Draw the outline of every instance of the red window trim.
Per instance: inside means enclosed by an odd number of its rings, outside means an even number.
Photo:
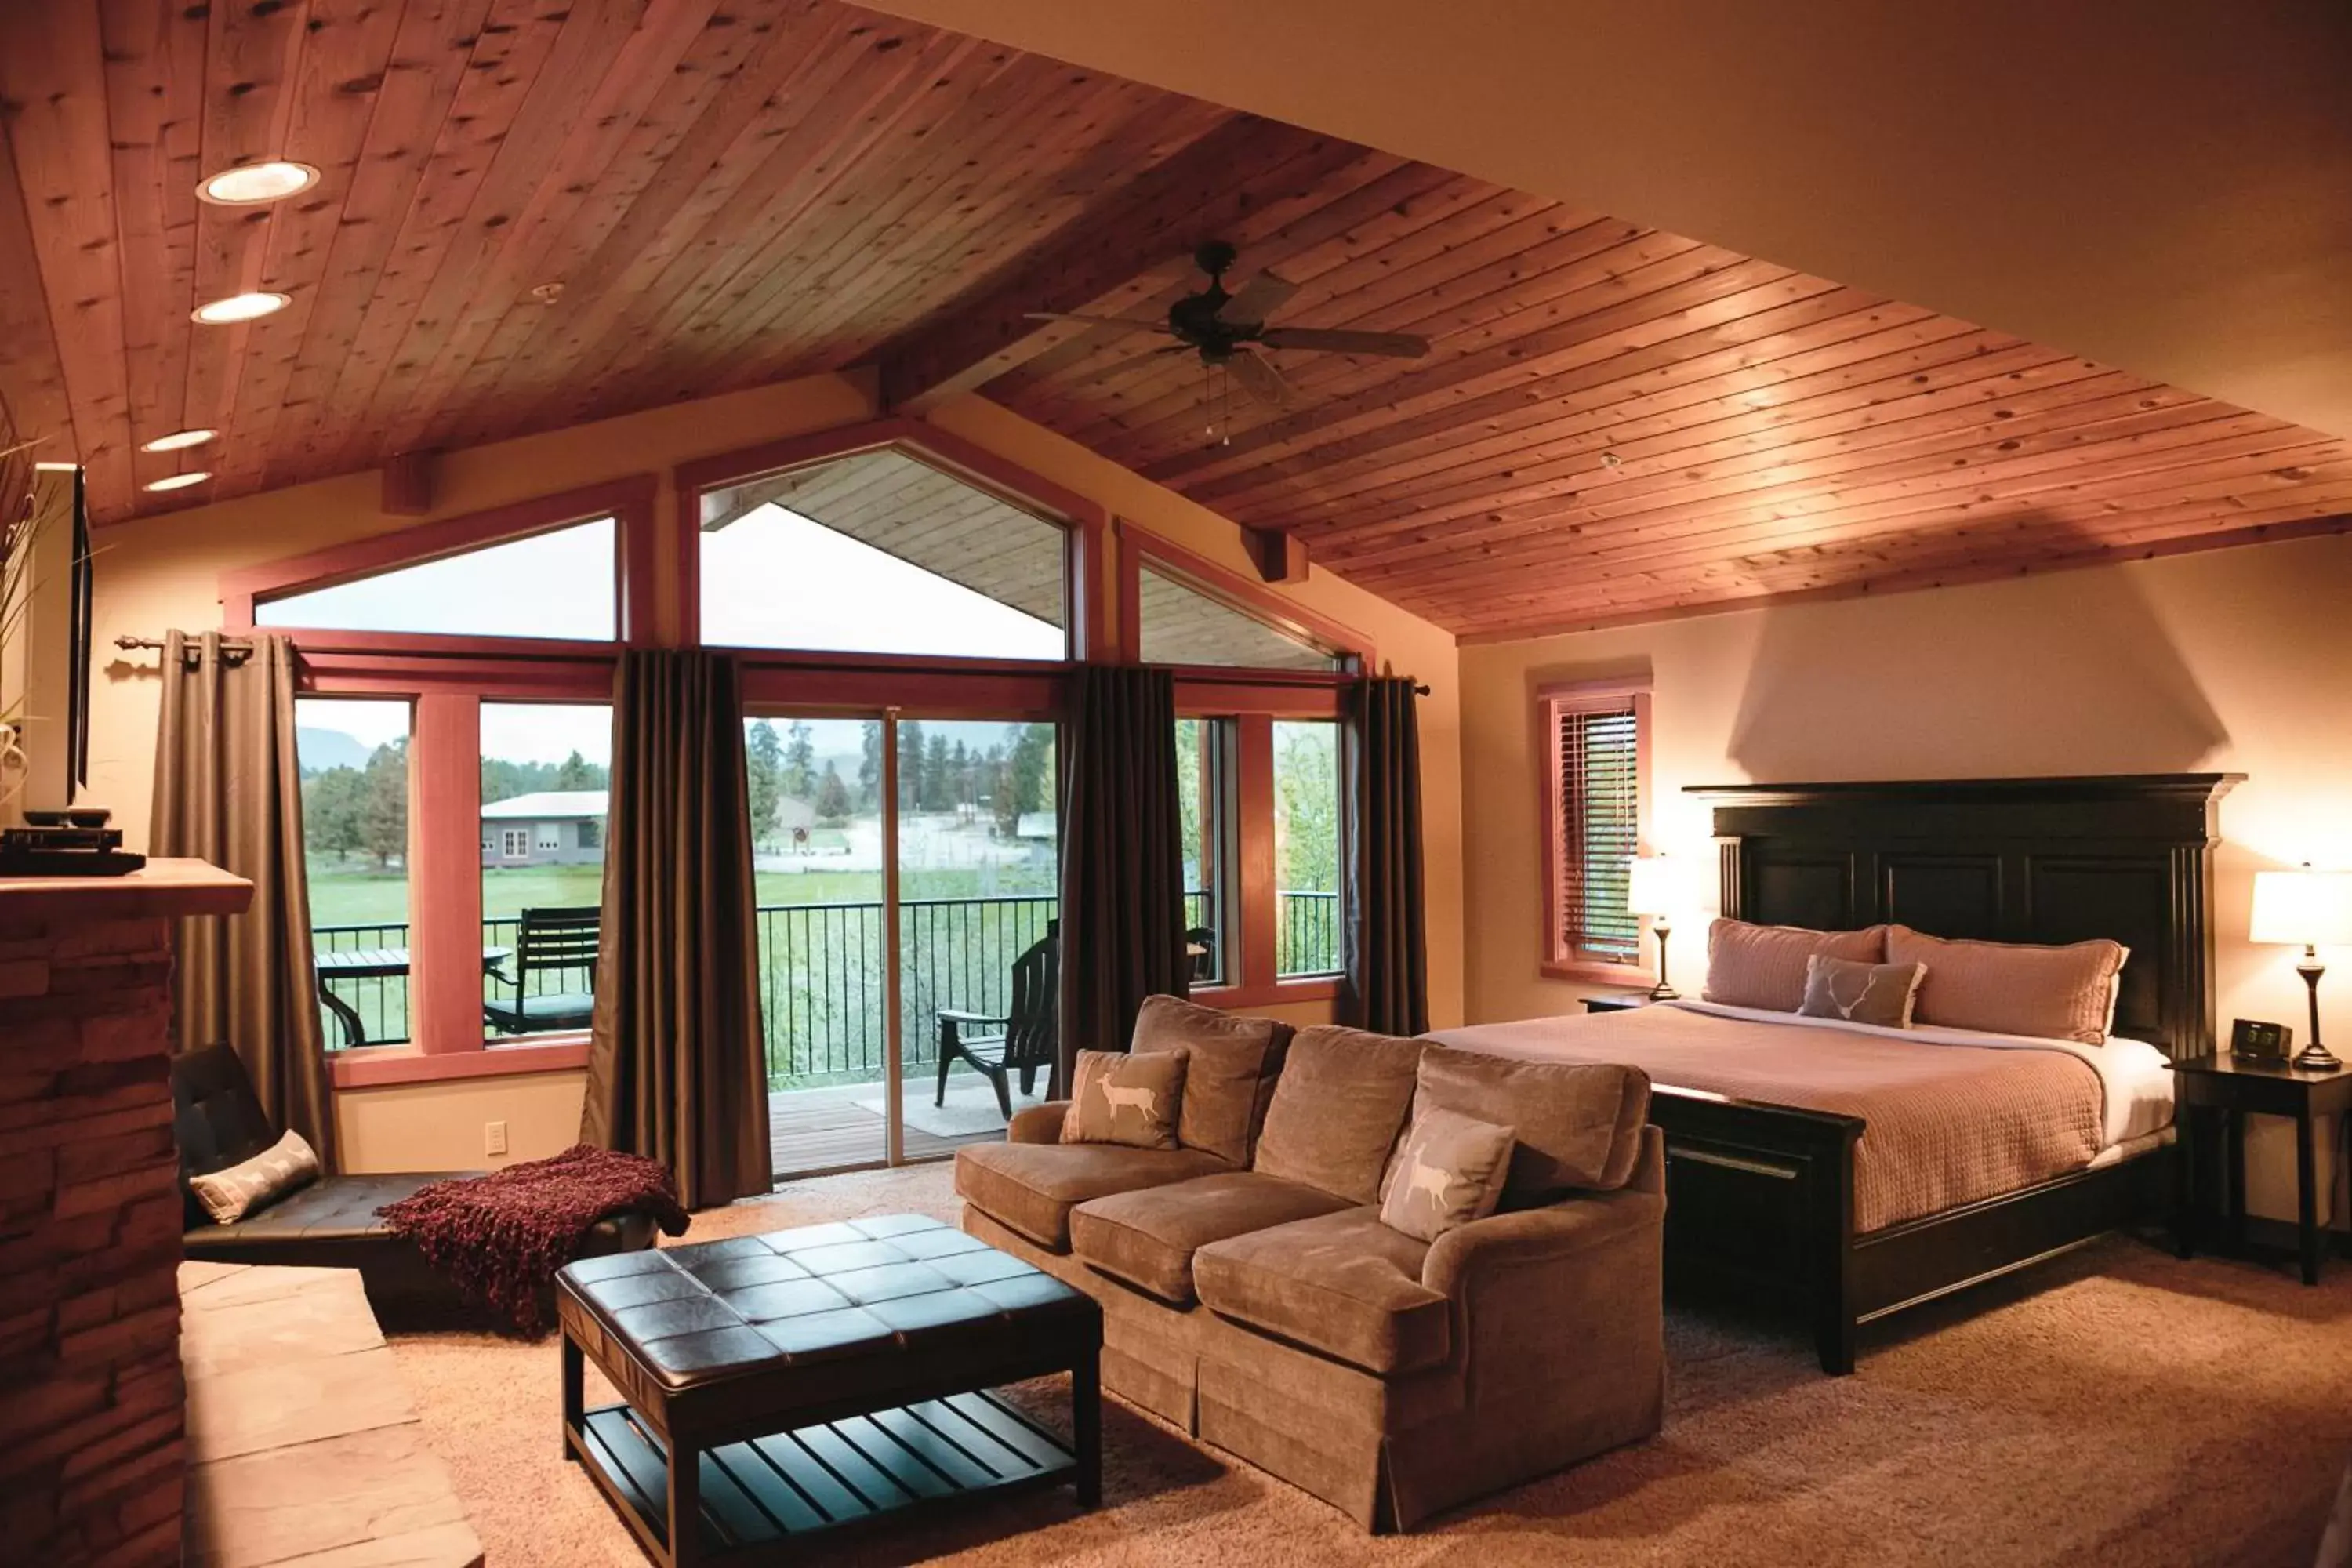
[[[404,1084],[583,1069],[587,1064],[588,1042],[585,1035],[546,1037],[506,1045],[487,1044],[478,1051],[431,1053],[412,1045],[369,1046],[334,1052],[329,1056],[333,1085],[338,1090]]]
[[[1636,818],[1645,816],[1651,801],[1651,681],[1645,676],[1555,682],[1538,687],[1535,707],[1536,756],[1540,773],[1541,841],[1544,847],[1543,933],[1539,971],[1545,977],[1602,984],[1650,984],[1655,980],[1654,970],[1649,963],[1616,964],[1572,957],[1562,940],[1564,914],[1560,900],[1566,847],[1562,840],[1564,785],[1558,764],[1556,737],[1560,715],[1630,698],[1634,705],[1636,733]],[[1643,936],[1647,936],[1647,917],[1643,918]],[[1640,951],[1651,951],[1645,941]]]
[[[934,425],[904,416],[893,416],[806,434],[683,462],[673,469],[681,642],[690,647],[699,643],[699,515],[703,492],[857,454],[896,447],[1067,530],[1072,539],[1065,572],[1065,612],[1070,660],[1106,658],[1110,653],[1105,595],[1100,590],[1109,516],[1101,505]],[[836,666],[844,655],[746,649],[745,656],[766,664]],[[901,656],[910,664],[937,668],[947,660],[926,656]]]
[[[1282,676],[1341,684],[1379,667],[1372,639],[1191,552],[1123,517],[1113,525],[1119,542],[1120,652],[1130,662],[1140,658],[1139,594],[1143,565],[1286,636],[1310,645],[1347,663],[1339,672],[1252,671],[1245,677],[1254,683],[1273,683]],[[1240,672],[1220,667],[1183,667],[1191,673],[1237,678]]]
[[[657,478],[650,472],[386,532],[220,574],[219,586],[225,631],[252,632],[257,604],[442,559],[610,514],[616,520],[615,605],[616,643],[636,645],[652,641],[656,621],[654,571]],[[293,627],[281,628],[307,656],[314,651],[383,652],[467,658],[528,655],[609,658],[615,644],[436,634],[381,633]]]

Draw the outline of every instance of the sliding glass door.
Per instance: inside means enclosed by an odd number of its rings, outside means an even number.
[[[1042,1097],[1048,1076],[1037,1063],[1052,1035],[1041,943],[1054,921],[1056,873],[1054,727],[1047,723],[906,718],[893,711],[873,714],[765,713],[747,721],[747,772],[753,822],[761,993],[772,1143],[777,1178],[949,1154],[962,1142],[1003,1137],[1006,1110]]]

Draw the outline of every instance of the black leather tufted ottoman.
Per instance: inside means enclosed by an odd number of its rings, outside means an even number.
[[[558,1275],[566,1456],[584,1464],[655,1561],[677,1565],[766,1559],[804,1535],[957,1496],[1073,1480],[1082,1506],[1098,1502],[1100,1308],[1091,1299],[1028,1265],[929,1216],[901,1215],[580,1260]],[[1072,1375],[1074,1451],[986,1389],[1064,1370]],[[583,1411],[583,1359],[593,1361],[625,1403]]]

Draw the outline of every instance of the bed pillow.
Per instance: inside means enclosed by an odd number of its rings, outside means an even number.
[[[320,1177],[320,1168],[313,1149],[298,1132],[289,1130],[270,1148],[226,1168],[189,1178],[188,1187],[214,1223],[231,1226]]]
[[[1419,1110],[1405,1134],[1395,1168],[1381,1203],[1379,1218],[1383,1225],[1423,1241],[1434,1242],[1443,1233],[1494,1214],[1502,1195],[1515,1140],[1513,1131],[1432,1105]]]
[[[1810,959],[1816,953],[1858,963],[1875,963],[1885,960],[1884,925],[1850,931],[1825,931],[1796,927],[1759,925],[1722,917],[1712,921],[1708,934],[1708,970],[1702,995],[1706,1002],[1788,1013],[1798,1012],[1804,999]]]
[[[1910,1027],[1917,993],[1926,971],[1919,963],[1868,964],[1815,952],[1809,961],[1805,991],[1799,1015],[1893,1028]]]
[[[1168,995],[1146,998],[1137,1018],[1130,1051],[1138,1055],[1177,1049],[1189,1052],[1177,1127],[1180,1146],[1212,1152],[1238,1168],[1245,1168],[1294,1032],[1290,1025],[1276,1020],[1233,1015]]]
[[[1082,1051],[1076,1052],[1070,1106],[1061,1127],[1060,1141],[1066,1143],[1109,1143],[1146,1149],[1176,1150],[1181,1100],[1189,1052],[1180,1047],[1140,1055],[1119,1052]]]
[[[1895,963],[1922,963],[1927,971],[1918,993],[1914,1017],[1920,1024],[2100,1045],[2106,1038],[2114,1016],[2119,976],[2129,949],[2111,940],[2098,939],[2060,946],[1939,939],[1896,924],[1886,931],[1887,957]]]

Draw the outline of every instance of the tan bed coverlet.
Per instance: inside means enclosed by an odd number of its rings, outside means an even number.
[[[2103,1086],[2094,1068],[2063,1052],[1920,1043],[1837,1030],[1751,1022],[1662,1005],[1631,1011],[1547,1018],[1434,1032],[1430,1037],[1463,1048],[1538,1059],[1628,1063],[1646,1069],[1659,1092],[1685,1089],[1860,1117],[1868,1123],[1855,1155],[1855,1224],[1862,1234],[2021,1188],[2085,1167],[2102,1150]]]

